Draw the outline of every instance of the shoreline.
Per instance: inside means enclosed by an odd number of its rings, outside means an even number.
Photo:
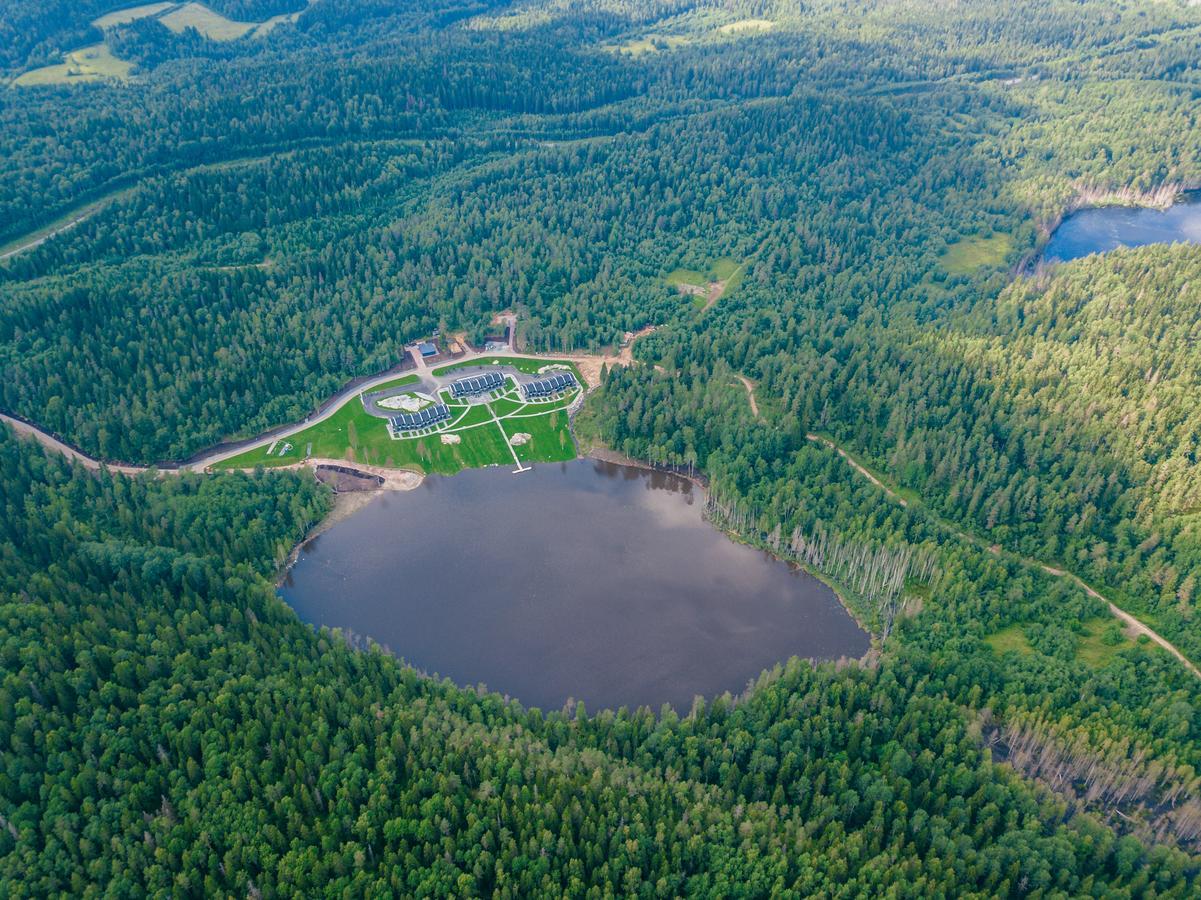
[[[338,524],[348,519],[374,501],[381,494],[381,490],[333,493],[333,500],[329,512],[318,521],[293,547],[279,569],[274,584],[277,591],[283,587],[306,544],[315,539]]]
[[[1149,209],[1166,212],[1175,206],[1189,202],[1186,197],[1196,194],[1201,201],[1201,187],[1192,183],[1180,182],[1145,191],[1139,191],[1129,188],[1114,190],[1104,190],[1085,188],[1078,191],[1052,219],[1036,223],[1037,230],[1041,236],[1034,246],[1024,254],[1011,271],[1011,278],[1032,277],[1038,274],[1045,265],[1056,265],[1059,261],[1046,261],[1043,257],[1046,247],[1057,230],[1074,215],[1092,210],[1114,208],[1137,209]]]
[[[868,637],[869,647],[861,657],[850,658],[861,663],[878,653],[878,635],[863,622],[858,614],[847,601],[848,590],[829,577],[802,562],[782,556],[738,533],[722,527],[706,518],[707,522],[731,541],[763,552],[773,559],[804,572],[827,587],[834,595],[843,609],[861,631]],[[704,492],[708,492],[708,479],[699,473],[692,476],[661,467],[649,461],[637,459],[603,447],[593,447],[581,454],[581,459],[587,458],[646,471],[673,475],[688,481]]]

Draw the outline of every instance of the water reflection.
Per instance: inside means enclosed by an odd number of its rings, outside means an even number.
[[[586,701],[590,708],[671,704],[686,711],[694,695],[739,691],[764,668],[793,655],[829,658],[862,655],[868,642],[828,588],[806,574],[728,539],[702,520],[701,490],[683,477],[585,459],[514,475],[502,468],[428,479],[423,490],[383,496],[306,547],[282,593],[305,621],[350,629],[373,638],[421,669],[446,675],[463,684],[483,683],[532,705],[555,709],[570,697]]]
[[[1094,253],[1105,252],[1121,247],[1132,247],[1150,244],[1178,242],[1201,243],[1201,194],[1194,192],[1188,194],[1166,211],[1152,209],[1113,206],[1082,210],[1067,217],[1058,227],[1044,250],[1043,258],[1050,261],[1068,261]]]

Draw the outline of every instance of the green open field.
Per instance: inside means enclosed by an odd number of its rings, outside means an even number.
[[[665,281],[670,285],[685,284],[692,285],[698,287],[705,287],[711,279],[704,274],[696,270],[681,268],[677,268],[668,273],[665,277]]]
[[[1093,667],[1100,667],[1104,665],[1118,653],[1133,646],[1133,642],[1122,632],[1120,623],[1113,617],[1101,617],[1084,622],[1085,633],[1081,636],[1076,650],[1077,658]],[[1108,639],[1109,633],[1118,636],[1117,640]]]
[[[1007,652],[1014,652],[1022,656],[1033,654],[1033,648],[1019,625],[1012,625],[985,638],[985,642],[989,644],[999,655]]]
[[[775,27],[775,22],[767,19],[748,18],[725,24],[718,28],[719,32],[726,35],[749,34],[766,32]]]
[[[1012,248],[1012,238],[1007,234],[995,233],[990,237],[967,237],[949,246],[940,258],[941,267],[950,275],[968,274],[984,266],[996,267],[1003,264]]]
[[[1093,668],[1101,668],[1120,652],[1135,646],[1133,642],[1121,632],[1120,622],[1110,617],[1098,617],[1082,623],[1084,632],[1079,635],[1075,655],[1078,660]],[[999,654],[1011,651],[1023,656],[1031,655],[1035,651],[1020,625],[1012,625],[985,638],[986,642]]]
[[[101,30],[134,21],[138,19],[153,16],[169,9],[176,5],[174,2],[156,2],[130,7],[108,13],[93,20],[92,25]]]
[[[237,39],[256,27],[258,23],[233,21],[197,2],[190,2],[163,16],[160,21],[173,32],[180,33],[190,27],[195,29],[204,36],[214,41],[225,41]]]
[[[643,37],[631,39],[621,44],[607,44],[602,46],[604,50],[614,53],[622,53],[637,56],[657,52],[662,49],[672,49],[692,42],[692,38],[684,35],[651,35]]]
[[[529,443],[512,448],[523,462],[547,462],[573,459],[576,454],[565,409],[575,397],[575,392],[555,402],[543,404],[524,404],[513,389],[485,406],[448,402],[453,416],[446,429],[415,438],[391,439],[385,419],[370,415],[357,398],[350,400],[329,418],[281,441],[274,455],[267,454],[271,445],[257,447],[216,465],[217,470],[285,466],[304,460],[308,444],[312,443],[311,456],[386,467],[411,469],[427,473],[452,474],[466,468],[513,464],[514,458],[507,441],[520,432],[531,435]],[[387,388],[417,382],[412,374],[388,383]],[[277,455],[285,440],[293,446],[285,456]],[[458,436],[459,443],[444,443],[443,435]],[[499,426],[493,418],[493,413],[502,420]]]
[[[724,284],[717,299],[721,299],[734,291],[740,283],[745,270],[745,265],[729,257],[721,257],[711,263],[706,271],[684,268],[677,268],[664,275],[664,281],[671,286],[686,285],[706,291],[712,283],[719,282]],[[706,306],[708,300],[703,295],[692,293],[693,302],[700,307]]]
[[[17,86],[26,87],[44,85],[81,83],[108,79],[127,80],[134,64],[114,56],[105,44],[100,43],[66,53],[64,63],[39,68],[24,73],[12,83]]]

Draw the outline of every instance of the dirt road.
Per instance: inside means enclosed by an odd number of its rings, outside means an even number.
[[[755,384],[747,377],[738,373],[736,376],[746,389],[750,408],[754,417],[759,419],[760,413],[755,394]]]
[[[1134,635],[1144,635],[1182,663],[1189,672],[1201,680],[1201,670],[1173,644],[1146,624],[1091,587],[1075,574],[1019,554],[1008,554],[1026,566],[1040,569],[1049,575],[1069,579],[1089,595],[1105,603],[1111,614],[1124,623],[1130,633]],[[889,498],[904,506],[908,505],[906,501],[831,440],[814,434],[808,434],[806,438],[835,450],[854,470],[884,491]],[[988,545],[983,541],[968,534],[953,523],[936,514],[926,505],[926,510],[941,527],[958,537],[997,555],[1005,551],[998,545]]]

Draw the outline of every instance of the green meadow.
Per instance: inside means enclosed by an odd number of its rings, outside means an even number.
[[[1012,248],[1012,239],[1009,234],[995,233],[988,237],[966,237],[949,246],[940,257],[940,263],[944,271],[950,275],[969,274],[984,266],[993,267],[1003,265]]]

